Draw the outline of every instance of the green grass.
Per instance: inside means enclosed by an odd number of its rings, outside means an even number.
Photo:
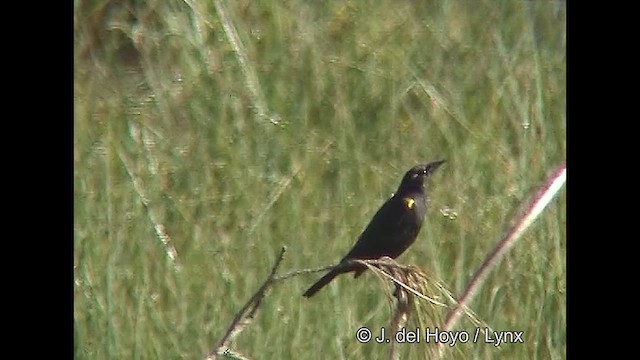
[[[404,172],[414,164],[444,158],[448,161],[429,182],[431,201],[425,225],[416,243],[398,261],[417,265],[446,282],[458,294],[506,229],[511,214],[565,157],[566,147],[566,18],[564,5],[539,1],[330,2],[314,4],[301,1],[222,2],[226,17],[221,17],[213,2],[75,2],[74,233],[74,344],[77,359],[148,358],[202,358],[224,333],[232,318],[265,279],[283,244],[288,247],[280,272],[333,264],[348,250],[376,210],[396,188]],[[564,358],[566,353],[566,266],[565,195],[562,191],[489,277],[472,303],[473,310],[494,329],[524,331],[525,343],[495,347],[483,344],[456,345],[455,358]],[[386,358],[386,345],[356,343],[355,331],[362,326],[378,329],[389,324],[390,308],[375,276],[341,277],[309,301],[300,295],[320,274],[296,277],[274,286],[254,320],[234,342],[233,349],[255,359],[296,358]],[[402,358],[424,358],[426,343],[402,346]],[[158,234],[167,234],[178,255],[171,261]],[[458,215],[451,219],[441,214],[449,208]],[[459,329],[473,331],[472,325],[462,322]]]

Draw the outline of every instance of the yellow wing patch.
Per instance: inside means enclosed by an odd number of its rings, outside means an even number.
[[[412,209],[415,203],[415,200],[409,197],[403,199],[407,208],[410,209]]]

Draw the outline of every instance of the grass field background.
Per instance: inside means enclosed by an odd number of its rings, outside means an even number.
[[[179,1],[147,2],[75,1],[74,18],[74,354],[76,359],[202,359],[224,332],[235,314],[267,276],[282,245],[288,246],[280,272],[331,265],[340,259],[381,204],[393,193],[405,171],[417,163],[447,159],[428,184],[431,200],[426,222],[415,244],[398,261],[416,265],[445,282],[457,295],[507,228],[510,217],[566,156],[566,14],[563,1],[337,1],[333,2],[275,1]],[[462,344],[450,352],[451,358],[558,359],[566,356],[566,266],[565,195],[562,191],[490,276],[471,305],[476,314],[496,330],[524,331],[525,344]],[[372,274],[340,277],[310,300],[300,294],[321,275],[312,273],[279,283],[270,291],[255,319],[233,343],[233,349],[253,359],[323,359],[386,358],[389,345],[357,343],[354,332],[363,325],[378,331],[389,324],[390,309],[379,282]],[[401,358],[424,359],[427,343],[402,346]],[[473,332],[473,325],[463,321],[457,329]]]

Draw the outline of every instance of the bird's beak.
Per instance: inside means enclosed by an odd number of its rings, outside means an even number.
[[[433,162],[426,165],[425,168],[425,172],[427,175],[431,173],[444,163],[447,161],[445,160],[441,160],[439,161]]]

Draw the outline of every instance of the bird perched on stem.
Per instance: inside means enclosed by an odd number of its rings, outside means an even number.
[[[377,259],[384,256],[395,258],[402,254],[415,240],[421,228],[426,210],[426,204],[424,182],[445,161],[441,160],[423,165],[417,165],[406,172],[395,194],[382,205],[360,236],[351,250],[344,256],[339,265],[335,267],[309,288],[303,295],[307,297],[311,297],[330,282],[338,275],[349,272],[355,272],[354,278],[358,278],[367,267],[360,264],[346,264],[347,260],[361,259]]]

